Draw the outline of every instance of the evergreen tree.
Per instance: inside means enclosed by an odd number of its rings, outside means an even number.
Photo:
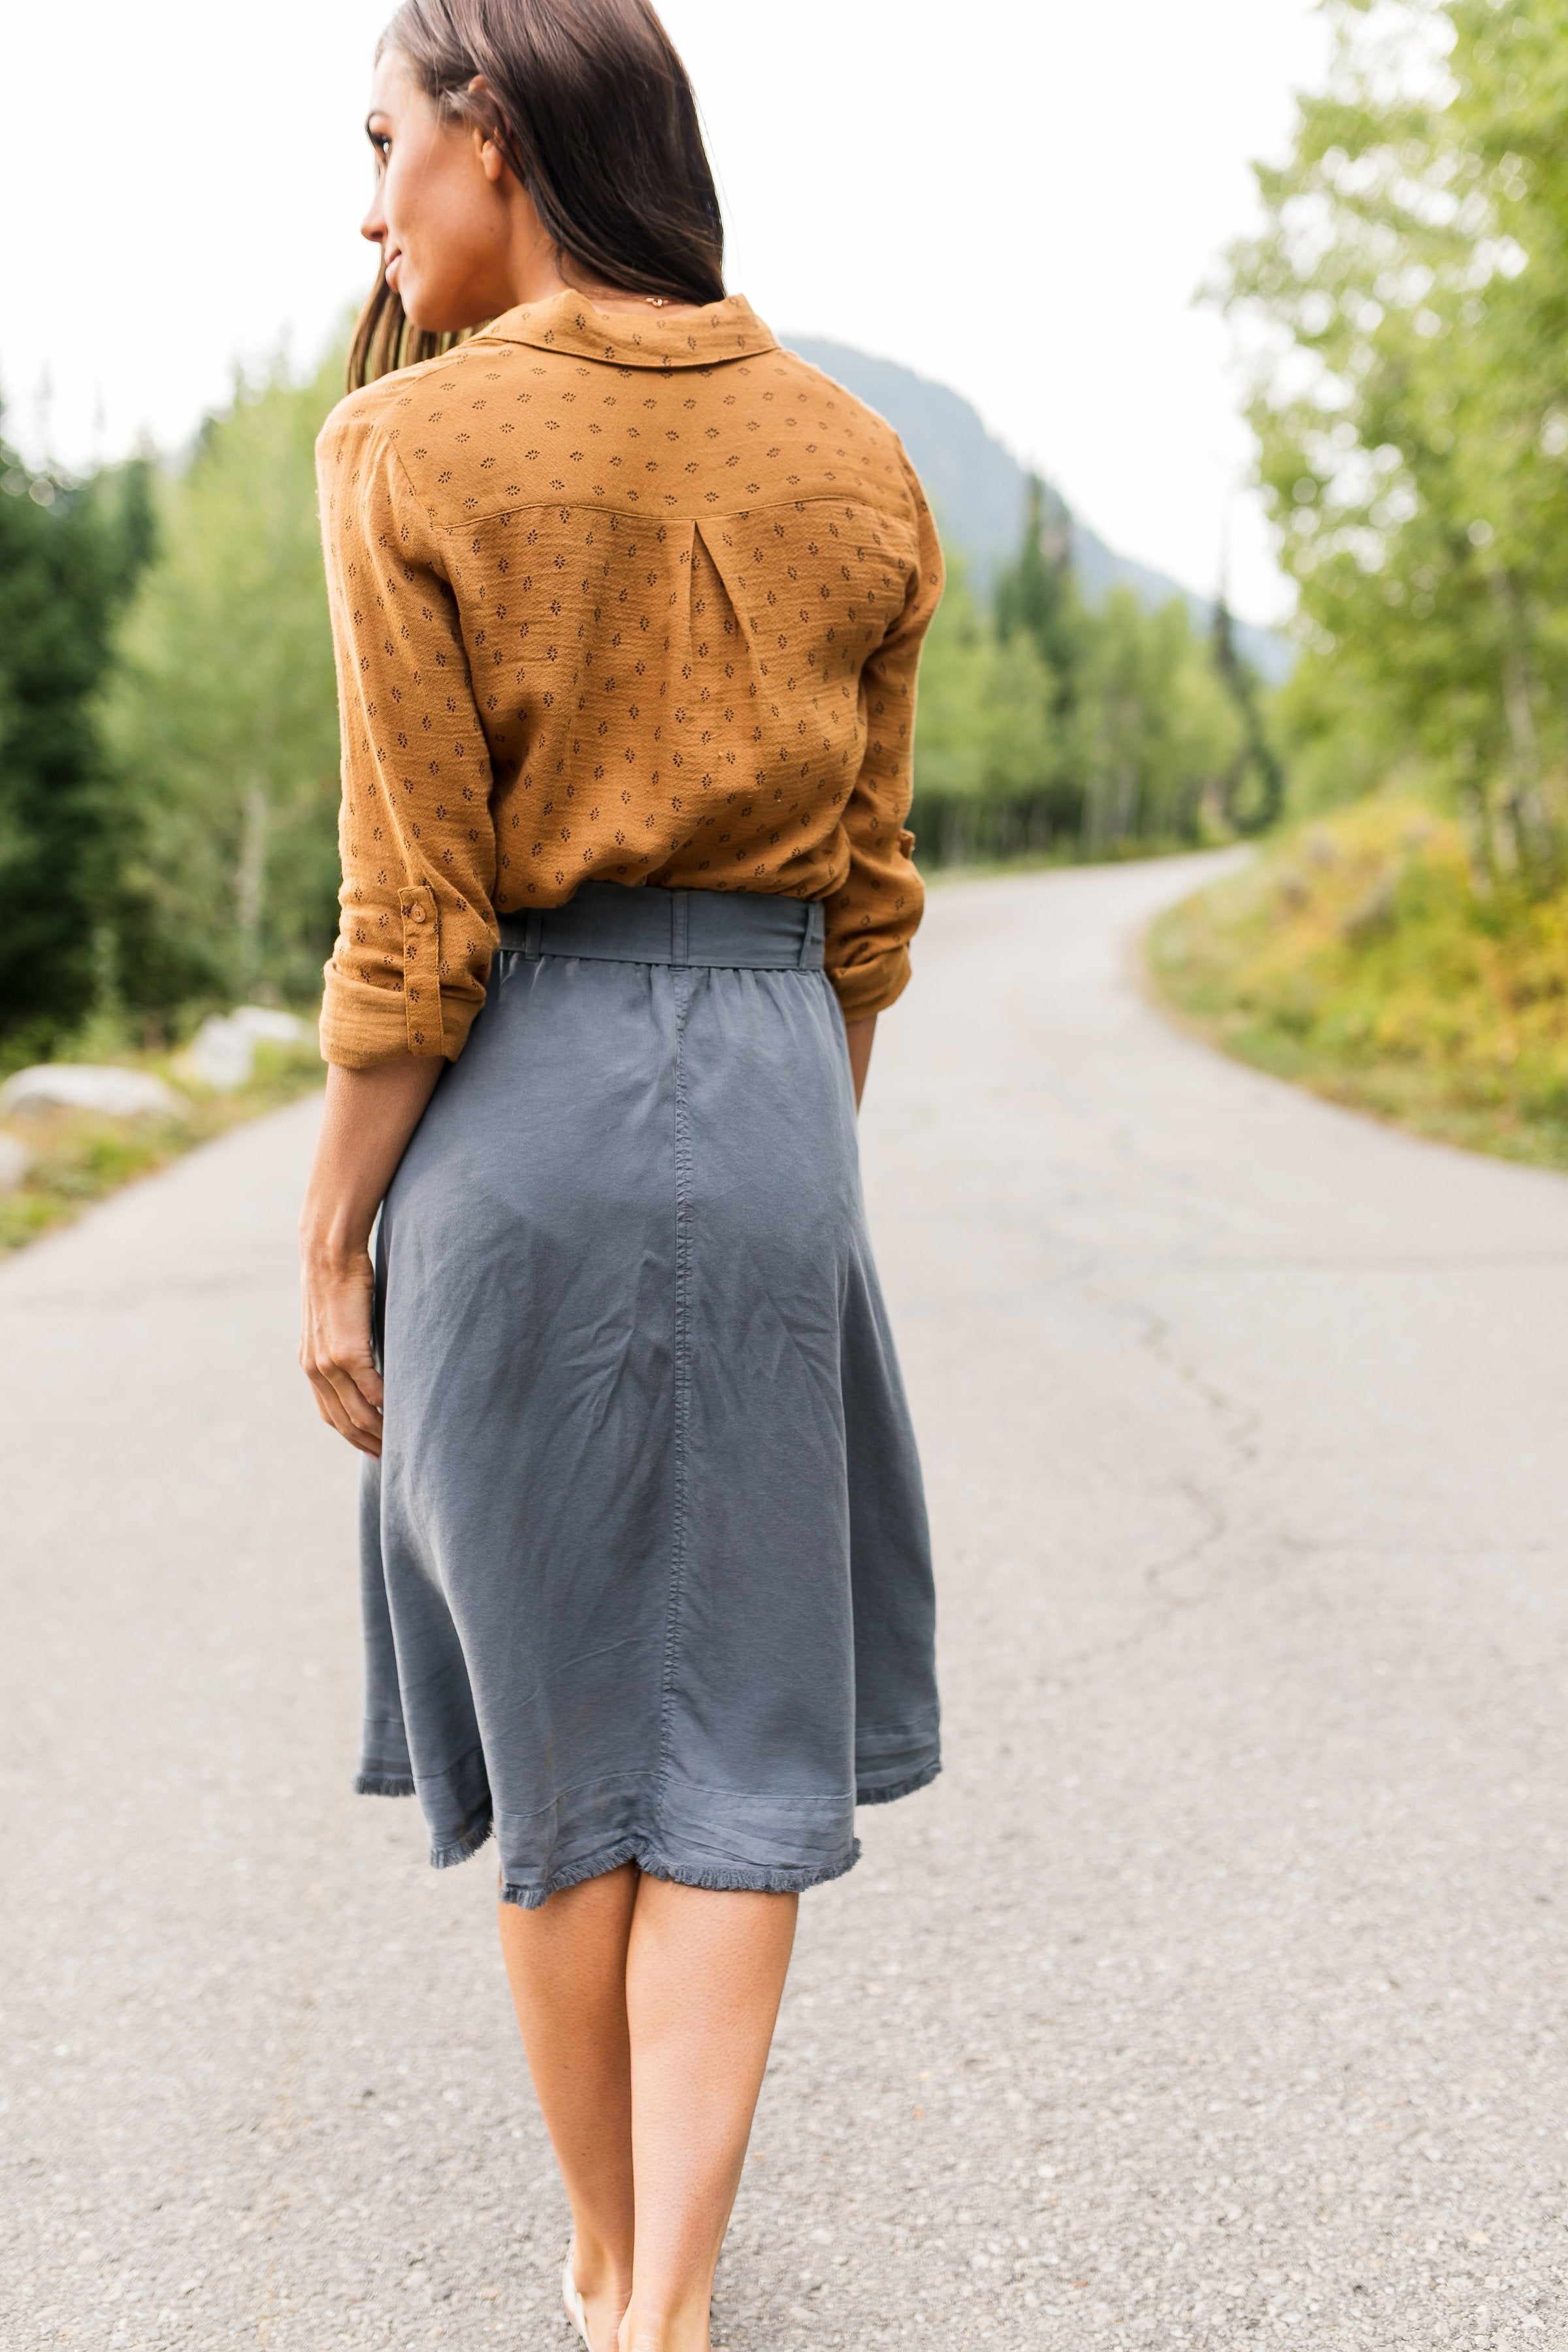
[[[995,596],[995,627],[1004,643],[1022,635],[1028,637],[1056,679],[1056,709],[1061,717],[1070,714],[1076,701],[1078,671],[1082,650],[1083,619],[1072,563],[1070,517],[1064,502],[1034,473],[1028,478],[1024,533],[1017,559],[999,575]]]
[[[113,618],[150,554],[152,532],[147,468],[137,463],[77,484],[51,472],[33,474],[9,448],[0,444],[0,877],[7,915],[0,934],[0,1034],[12,1051],[47,1050],[51,1040],[78,1023],[113,976],[104,926],[114,919],[130,814],[105,766],[92,700],[110,663]]]

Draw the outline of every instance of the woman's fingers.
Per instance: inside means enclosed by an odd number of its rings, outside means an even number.
[[[306,1367],[319,1412],[324,1420],[358,1450],[377,1454],[381,1451],[381,1417],[378,1410],[344,1370],[318,1364]]]
[[[304,1367],[328,1418],[342,1433],[374,1440],[379,1446],[381,1427],[381,1383],[368,1358],[344,1360],[325,1349],[316,1352]]]
[[[375,1454],[381,1452],[381,1410],[384,1390],[374,1359],[371,1332],[374,1286],[368,1257],[326,1269],[308,1265],[304,1275],[300,1362],[311,1385],[321,1417],[359,1451]]]
[[[380,1414],[353,1381],[340,1372],[335,1380],[321,1370],[311,1370],[309,1375],[320,1416],[357,1450],[377,1457],[382,1450]]]
[[[379,1444],[382,1418],[379,1402],[368,1396],[355,1368],[340,1363],[330,1363],[319,1369],[330,1394],[334,1397],[347,1423],[361,1435],[373,1438]],[[374,1379],[367,1368],[363,1379]]]

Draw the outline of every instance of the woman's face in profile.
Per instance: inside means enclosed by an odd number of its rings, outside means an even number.
[[[377,61],[366,127],[376,158],[376,189],[361,234],[382,247],[388,285],[397,293],[411,324],[428,331],[450,331],[480,324],[509,307],[513,299],[508,266],[513,226],[500,151],[473,124],[443,117],[437,102],[418,86],[403,55],[389,47]]]

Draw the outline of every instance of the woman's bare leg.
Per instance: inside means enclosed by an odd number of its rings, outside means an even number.
[[[506,1903],[500,1906],[500,1937],[510,1988],[532,2079],[564,2181],[574,2218],[574,2269],[586,2308],[595,2352],[612,2352],[633,2284],[634,2210],[631,2069],[626,2002],[626,1958],[640,1874],[630,1864],[561,1893],[531,1912]]]
[[[630,2027],[633,2142],[636,2182],[636,2240],[632,2297],[620,2332],[620,2352],[710,2352],[709,2309],[714,2273],[738,2185],[792,1948],[797,1905],[795,1895],[708,1892],[643,1876],[637,1890],[626,1969],[626,2007]]]

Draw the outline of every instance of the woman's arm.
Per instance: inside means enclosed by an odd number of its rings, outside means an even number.
[[[843,881],[825,900],[825,968],[848,1021],[889,1009],[910,978],[910,944],[921,919],[925,890],[912,859],[916,836],[907,828],[913,795],[917,676],[922,642],[940,599],[943,577],[940,542],[919,482],[903,459],[916,558],[906,572],[900,604],[890,551],[882,559],[892,618],[881,640],[866,656],[859,677],[858,716],[864,741],[860,766],[841,814],[842,837],[849,856]]]
[[[374,1368],[372,1345],[373,1270],[367,1246],[375,1214],[446,1064],[437,1056],[406,1056],[363,1069],[329,1068],[325,1108],[300,1219],[302,1318],[300,1356],[322,1418],[360,1451],[377,1457],[381,1451],[382,1381]]]
[[[845,1022],[846,1031],[857,1110],[860,1105],[870,1061],[878,1015],[873,1014]]]
[[[497,844],[486,804],[493,772],[447,568],[447,540],[409,480],[384,422],[395,395],[385,380],[335,410],[318,445],[323,545],[342,718],[342,918],[325,982],[321,1035],[330,1063],[363,1069],[405,1056],[456,1057],[482,1002],[497,931],[490,898]]]

